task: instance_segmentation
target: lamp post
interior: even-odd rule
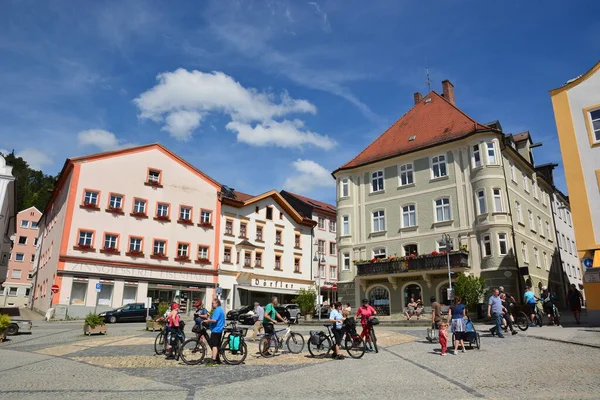
[[[452,292],[452,284],[451,275],[452,275],[449,256],[449,252],[451,251],[453,247],[453,243],[451,238],[450,235],[446,234],[442,234],[442,238],[441,242],[444,243],[446,249],[447,263],[448,274],[449,282],[449,291]]]
[[[317,262],[317,276],[313,277],[317,280],[317,301],[319,304],[320,295],[321,278],[320,269],[321,263],[325,263],[326,261],[324,256],[324,252],[319,251],[318,247],[312,262]],[[321,319],[321,310],[322,306],[320,303],[318,309],[318,316],[319,322]],[[317,245],[318,246],[318,242]]]

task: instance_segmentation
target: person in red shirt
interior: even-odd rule
[[[168,334],[167,339],[168,346],[167,347],[167,354],[166,359],[175,359],[173,352],[173,345],[177,345],[177,337],[179,333],[180,323],[180,317],[178,312],[179,308],[178,304],[174,303],[171,308],[171,311],[167,317]]]
[[[377,314],[375,310],[369,303],[368,299],[362,299],[362,306],[358,308],[356,315],[357,319],[360,316],[362,328],[361,337],[365,338],[365,343],[366,341],[368,351],[373,351],[373,345],[369,333],[370,328],[368,323],[370,318]]]

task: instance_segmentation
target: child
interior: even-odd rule
[[[441,345],[441,355],[444,356],[446,355],[447,347],[447,330],[449,326],[447,323],[443,322],[442,321],[439,325],[439,342]]]

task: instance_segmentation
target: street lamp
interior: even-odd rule
[[[317,276],[313,278],[317,279],[317,302],[319,303],[320,295],[321,278],[320,269],[321,266],[320,263],[325,263],[326,261],[324,256],[325,254],[326,253],[319,251],[318,248],[313,259],[313,262],[317,262]],[[318,312],[318,316],[319,322],[321,319],[321,308],[322,306],[323,305],[319,304]],[[317,245],[318,247],[318,242]]]
[[[453,247],[453,243],[451,238],[449,234],[442,234],[442,238],[441,242],[444,243],[446,249],[447,263],[448,274],[449,282],[449,291],[452,292],[451,268],[450,263],[449,254]]]

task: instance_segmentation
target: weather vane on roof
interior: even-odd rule
[[[431,85],[432,81],[430,80],[430,76],[429,71],[427,65],[426,68],[426,76],[427,78],[426,83],[428,86],[428,90],[431,91]]]

